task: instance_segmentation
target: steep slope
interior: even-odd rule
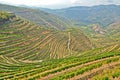
[[[40,25],[41,26],[47,27],[49,28],[53,27],[52,28],[62,29],[61,30],[65,29],[69,27],[72,27],[72,23],[68,20],[62,17],[59,17],[54,15],[40,10],[27,8],[21,7],[12,6],[8,5],[0,4],[0,10],[4,11],[8,11],[16,14],[23,18],[25,18],[35,23]]]
[[[78,53],[76,52],[81,52],[87,50],[92,49],[93,46],[89,39],[78,29],[71,29],[73,28],[64,31],[60,31],[55,29],[47,29],[43,27],[39,26],[36,25],[28,21],[20,19],[21,18],[15,17],[8,22],[2,25],[0,25],[0,55],[4,55],[4,56],[13,58],[19,60],[34,60],[51,59],[62,58],[72,56],[70,55],[74,56]]]
[[[60,15],[69,19],[71,19],[77,21],[76,23],[75,21],[75,25],[79,25],[78,26],[82,25],[95,24],[97,23],[102,26],[107,26],[112,23],[117,21],[120,20],[120,6],[118,5],[101,5],[97,6],[90,7],[80,6],[74,7],[59,9],[53,10],[43,9],[41,9],[57,15]]]

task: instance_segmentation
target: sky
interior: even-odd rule
[[[52,9],[57,8],[62,8],[74,6],[89,6],[100,5],[104,5],[113,4],[120,5],[120,0],[0,0],[0,3],[8,4],[15,5],[22,5],[33,6],[37,6],[47,8],[54,8]]]

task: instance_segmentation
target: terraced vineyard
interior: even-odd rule
[[[82,31],[78,29],[72,28],[62,31],[61,31],[54,29],[48,29],[34,24],[29,21],[22,19],[18,17],[14,16],[14,17],[5,23],[1,24],[0,27],[0,80],[76,80],[80,79],[81,80],[89,80],[87,79],[94,80],[99,80],[99,77],[103,74],[102,79],[108,80],[111,79],[118,79],[120,76],[119,72],[120,60],[120,43],[118,42],[109,45],[104,47],[99,48],[95,48],[94,43],[90,41],[90,39],[85,36],[82,32]],[[103,75],[107,73],[108,71],[109,75]]]
[[[71,54],[74,52],[75,53],[80,52],[82,51],[91,49],[93,47],[92,44],[89,39],[85,36],[84,35],[80,30],[76,29],[69,29],[64,31],[60,31],[55,29],[47,29],[36,25],[28,21],[20,19],[21,18],[15,17],[9,22],[2,25],[1,24],[0,35],[0,55],[4,55],[4,56],[13,58],[19,60],[35,60],[50,59],[61,58],[66,57],[71,55],[75,55],[77,54]],[[84,45],[86,46],[83,46]]]
[[[107,52],[107,51],[102,53],[98,53],[99,51],[100,50],[96,50],[96,53],[92,54],[94,56],[90,56],[90,54],[82,55],[81,55],[77,57],[73,57],[61,59],[56,59],[48,61],[39,62],[33,61],[35,62],[25,62],[14,60],[16,59],[6,57],[1,55],[0,58],[0,78],[1,80],[5,79],[16,80],[34,80],[38,79],[43,80],[49,80],[47,79],[54,80],[59,80],[68,79],[73,80],[80,79],[85,80],[92,77],[96,80],[94,77],[96,74],[96,76],[100,74],[103,70],[112,69],[114,69],[114,67],[119,67],[120,63],[120,46],[116,47],[114,50]],[[111,78],[117,78],[120,76],[116,72],[117,76]],[[119,51],[114,51],[115,49]]]
[[[96,80],[96,77],[98,80],[105,79],[110,80],[108,79],[115,80],[113,79],[119,80],[120,78],[120,65],[115,66],[110,68],[111,69],[103,70],[103,72],[91,78],[92,79]]]

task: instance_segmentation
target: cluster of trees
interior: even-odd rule
[[[8,20],[12,17],[13,17],[13,14],[11,13],[4,12],[0,11],[0,22]]]

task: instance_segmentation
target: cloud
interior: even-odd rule
[[[72,4],[83,4],[83,1],[76,0],[72,0]]]
[[[74,0],[74,3],[73,4],[75,5],[88,6],[100,5],[104,4],[102,5],[113,4],[120,4],[120,0]]]
[[[1,1],[5,3],[5,2],[13,4],[17,4],[17,5],[21,4],[30,5],[53,5],[51,4],[55,5],[53,4],[61,3],[61,0],[53,0],[49,1],[45,0],[14,0],[16,1],[10,0],[0,0]]]
[[[111,0],[108,0],[108,3],[113,3],[115,1]]]
[[[75,5],[80,6],[91,6],[95,5],[108,4],[119,4],[120,6],[120,0],[0,0],[0,3],[3,3],[1,2],[8,4],[21,5],[36,6],[44,7],[49,8],[62,8],[64,7],[77,6]]]
[[[58,6],[62,7],[62,6],[65,7],[65,4],[67,6],[69,5],[69,6],[71,5],[71,1],[70,0],[0,0],[0,3],[4,3],[4,4],[12,4],[12,5],[27,5],[27,6],[40,6],[40,7],[46,7],[49,8],[49,7],[51,8],[57,6],[58,9]],[[63,5],[64,5],[64,6]]]

